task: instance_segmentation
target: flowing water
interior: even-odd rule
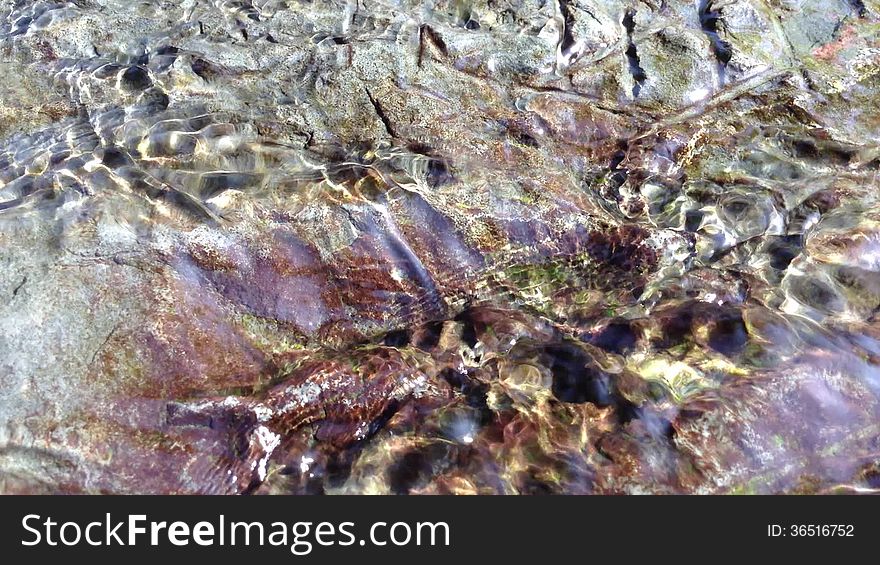
[[[874,492],[880,489],[880,206],[877,174],[880,155],[880,6],[873,2],[789,0],[630,1],[622,0],[384,1],[48,1],[0,3],[0,403],[0,492],[296,493],[780,493]]]

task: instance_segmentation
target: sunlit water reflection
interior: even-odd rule
[[[597,2],[591,20],[568,3],[520,2],[510,11],[479,3],[417,3],[142,2],[136,7],[108,1],[105,15],[85,3],[7,2],[3,8],[4,72],[25,76],[20,87],[4,86],[0,164],[0,285],[7,298],[0,311],[0,490],[5,492],[430,493],[656,493],[873,492],[880,487],[880,346],[876,315],[880,302],[880,209],[877,196],[877,109],[857,105],[877,92],[866,58],[876,55],[872,13],[839,12],[857,32],[821,39],[830,51],[799,52],[796,36],[786,46],[788,60],[760,60],[761,39],[742,44],[726,31],[744,25],[749,3],[657,3]],[[795,24],[755,9],[749,33]],[[99,20],[128,28],[89,28]]]

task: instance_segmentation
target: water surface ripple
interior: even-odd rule
[[[0,8],[0,493],[307,493],[875,493],[880,487],[880,206],[877,172],[880,161],[880,10],[875,3],[839,0],[499,1],[330,0],[4,1]]]

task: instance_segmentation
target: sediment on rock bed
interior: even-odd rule
[[[49,493],[743,493],[874,492],[878,487],[878,268],[878,38],[880,3],[810,0],[402,2],[128,2],[100,0],[93,2],[1,2],[0,118],[0,482],[0,492]]]

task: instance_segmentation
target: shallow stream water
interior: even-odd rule
[[[877,178],[880,134],[880,4],[839,0],[565,1],[49,1],[0,3],[0,492],[287,493],[791,493],[876,492],[880,487],[880,209]]]

